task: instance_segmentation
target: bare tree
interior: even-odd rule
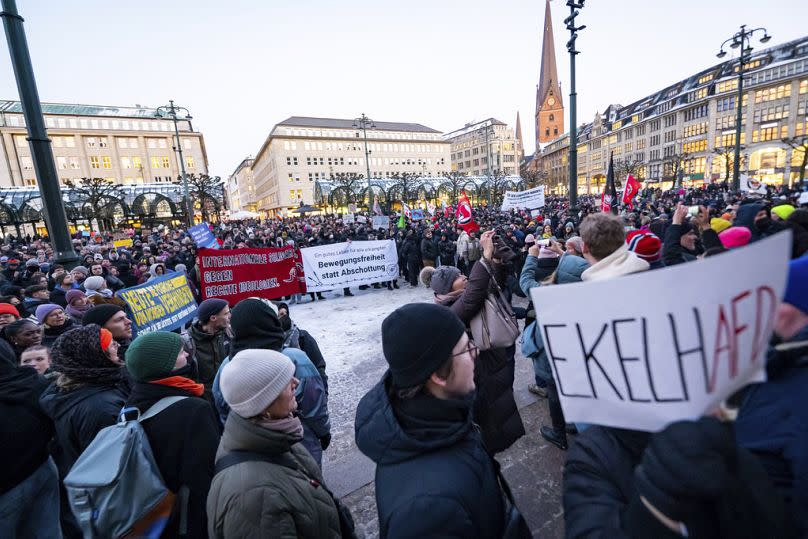
[[[503,170],[498,169],[493,171],[486,181],[485,185],[488,191],[488,199],[490,204],[495,205],[501,200],[500,196],[504,191],[505,184],[510,180],[506,180],[506,175]]]
[[[465,173],[456,171],[443,173],[443,177],[447,180],[441,184],[441,186],[447,188],[451,191],[451,200],[452,204],[457,204],[458,195],[467,181]]]
[[[802,187],[805,176],[806,166],[808,163],[808,136],[801,136],[782,139],[782,142],[790,147],[795,151],[802,151],[802,160],[799,166],[799,187]]]
[[[110,228],[112,218],[111,211],[104,211],[110,209],[124,198],[124,194],[120,186],[105,178],[93,178],[83,177],[77,182],[70,179],[65,179],[65,184],[75,193],[79,195],[79,199],[83,201],[84,207],[88,206],[91,212],[85,212],[85,217],[89,220],[96,218],[100,232]]]
[[[645,161],[632,156],[627,156],[624,158],[616,159],[614,163],[616,178],[621,182],[625,181],[625,180],[629,174],[639,181],[642,177],[642,173],[645,166]]]
[[[357,198],[357,191],[362,185],[364,181],[364,175],[355,173],[332,173],[330,176],[332,182],[335,186],[332,196],[335,192],[338,197],[341,193],[345,198],[345,203],[355,203]],[[335,204],[332,197],[332,205],[342,205],[340,204]]]
[[[724,182],[729,184],[731,177],[735,155],[734,146],[725,146],[721,147],[713,148],[713,152],[723,160],[724,164]],[[745,155],[741,153],[741,161],[740,168],[743,168],[745,159]],[[745,146],[741,145],[741,151],[745,150]]]
[[[415,198],[418,188],[421,183],[416,174],[403,172],[405,173],[397,173],[391,176],[391,178],[396,180],[396,183],[389,188],[389,191],[400,191],[402,200],[407,202]],[[392,203],[392,199],[388,202]]]
[[[533,188],[546,182],[549,177],[549,173],[543,169],[538,169],[534,167],[526,167],[520,174],[527,184],[528,188]]]
[[[199,205],[203,221],[207,223],[210,212],[215,213],[218,221],[220,212],[223,206],[224,196],[223,184],[220,176],[210,176],[207,174],[196,174],[192,173],[186,175],[187,179],[189,192],[191,199],[196,201]],[[177,183],[181,183],[181,178],[177,177]]]
[[[678,149],[671,154],[663,158],[663,179],[671,179],[674,183],[675,186],[683,174],[686,162],[690,158],[690,154]]]

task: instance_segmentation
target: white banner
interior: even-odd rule
[[[698,261],[603,281],[537,287],[529,291],[539,314],[538,326],[555,380],[566,420],[655,432],[674,421],[699,418],[749,381],[764,379],[765,355],[778,305],[784,293],[791,247],[791,233],[787,231],[748,246]]]
[[[534,209],[544,207],[545,203],[544,186],[540,186],[524,191],[505,191],[501,211],[506,211],[512,209]]]
[[[390,280],[398,278],[398,257],[394,240],[382,240],[380,241],[355,241],[301,249],[307,291],[312,292],[332,290]]]

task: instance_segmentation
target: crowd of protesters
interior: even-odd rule
[[[808,381],[808,208],[799,208],[799,192],[784,189],[761,195],[734,193],[719,185],[702,188],[641,191],[632,208],[604,214],[596,197],[582,196],[572,210],[566,197],[548,197],[542,210],[504,212],[484,205],[473,210],[477,230],[459,226],[451,208],[419,221],[390,218],[390,226],[373,230],[369,214],[350,224],[332,214],[223,224],[212,229],[222,248],[305,247],[350,241],[393,239],[399,255],[400,277],[412,287],[426,285],[434,294],[434,302],[399,306],[381,325],[381,349],[390,369],[361,400],[356,410],[355,435],[357,447],[376,463],[376,497],[381,537],[519,537],[527,532],[494,457],[525,435],[539,437],[568,452],[564,473],[563,502],[567,537],[784,537],[808,535],[808,415],[803,393]],[[128,234],[127,247],[114,247],[121,234],[77,235],[73,242],[81,264],[69,269],[55,262],[47,239],[7,236],[0,250],[0,406],[5,467],[0,480],[0,528],[11,537],[81,537],[83,528],[71,510],[63,480],[101,430],[127,418],[122,409],[145,413],[169,397],[173,403],[141,423],[165,486],[178,497],[161,537],[351,537],[351,515],[322,481],[322,456],[332,441],[325,360],[329,350],[291,320],[290,305],[304,298],[245,299],[232,307],[223,299],[200,300],[195,245],[187,231],[163,226]],[[566,422],[541,336],[535,329],[543,307],[529,302],[531,287],[610,279],[719,255],[786,230],[793,234],[788,286],[773,325],[775,332],[768,355],[768,381],[745,388],[728,402],[723,417],[677,422],[657,434]],[[193,323],[174,331],[137,335],[118,292],[173,271],[185,272],[199,304]],[[470,324],[493,289],[524,306],[513,309],[524,322],[524,335],[511,345],[480,350],[470,338]],[[547,401],[551,423],[528,433],[513,395],[517,345],[532,362],[535,375],[528,390]],[[400,285],[394,280],[359,287],[394,290]],[[327,299],[318,291],[308,301]]]

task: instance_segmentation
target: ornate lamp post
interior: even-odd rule
[[[360,129],[363,131],[364,147],[368,186],[368,192],[369,200],[372,195],[370,166],[369,161],[369,154],[367,138],[367,129],[375,129],[376,127],[374,122],[363,113],[362,115],[354,120],[352,127],[355,129]]]
[[[184,194],[186,201],[186,207],[188,226],[193,226],[193,219],[194,213],[193,208],[193,204],[190,197],[184,160],[183,157],[182,148],[178,126],[178,113],[185,113],[184,120],[191,120],[192,116],[187,108],[176,106],[173,100],[170,100],[168,105],[158,107],[155,112],[155,117],[161,118],[168,117],[173,121],[175,131],[176,145],[173,149],[177,152],[181,171]]]
[[[584,29],[585,25],[575,27],[575,19],[584,5],[585,0],[568,0],[566,4],[570,9],[570,14],[564,21],[566,28],[570,33],[570,39],[567,43],[567,49],[570,55],[570,112],[569,159],[569,198],[571,211],[577,207],[577,117],[576,102],[577,98],[575,72],[575,57],[580,51],[575,50],[575,42],[577,38],[577,32]]]
[[[729,42],[731,48],[740,48],[737,89],[736,106],[735,146],[734,153],[733,176],[733,190],[740,190],[740,165],[741,127],[743,108],[743,84],[744,66],[749,61],[753,49],[750,44],[751,39],[754,34],[762,31],[764,35],[760,39],[761,44],[769,41],[771,37],[765,28],[756,28],[751,30],[747,30],[745,25],[741,25],[740,30],[731,37],[722,43],[717,58],[723,58],[727,54],[723,47]]]

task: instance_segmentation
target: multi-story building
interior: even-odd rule
[[[253,175],[253,166],[254,160],[251,158],[245,158],[228,178],[226,183],[231,212],[246,211],[256,211],[257,203],[255,197],[256,190]]]
[[[731,180],[735,141],[738,58],[710,67],[627,106],[610,105],[590,123],[580,127],[578,142],[578,189],[580,193],[597,192],[604,186],[610,154],[614,157],[618,170],[627,171],[646,182],[668,188],[679,178],[685,186]],[[798,147],[808,141],[808,36],[752,54],[745,66],[741,140],[741,171],[768,184],[791,184],[798,179],[804,151]],[[558,163],[566,162],[569,147],[568,135],[564,135],[547,145],[541,154],[541,168],[550,189],[567,184],[568,171]],[[796,142],[796,149],[785,141]]]
[[[275,125],[255,157],[252,169],[257,210],[268,214],[296,207],[302,202],[308,204],[314,203],[314,187],[316,182],[342,173],[366,176],[369,168],[371,178],[387,178],[402,173],[415,174],[421,176],[436,176],[450,169],[450,145],[444,141],[440,132],[417,123],[376,122],[364,132],[353,120],[293,116]]]
[[[466,124],[463,128],[451,132],[444,135],[444,140],[451,144],[451,170],[464,173],[470,176],[487,176],[499,171],[509,176],[519,174],[519,166],[523,153],[521,142],[512,129],[502,122],[494,118],[490,118],[480,122]]]
[[[172,120],[155,117],[155,109],[136,105],[135,107],[42,103],[42,109],[60,181],[91,177],[107,178],[119,184],[167,183],[176,180],[180,173]],[[21,104],[17,101],[0,101],[0,187],[19,186],[33,186],[37,185]],[[202,133],[194,130],[190,119],[183,119],[178,121],[186,173],[208,173],[207,153]]]

